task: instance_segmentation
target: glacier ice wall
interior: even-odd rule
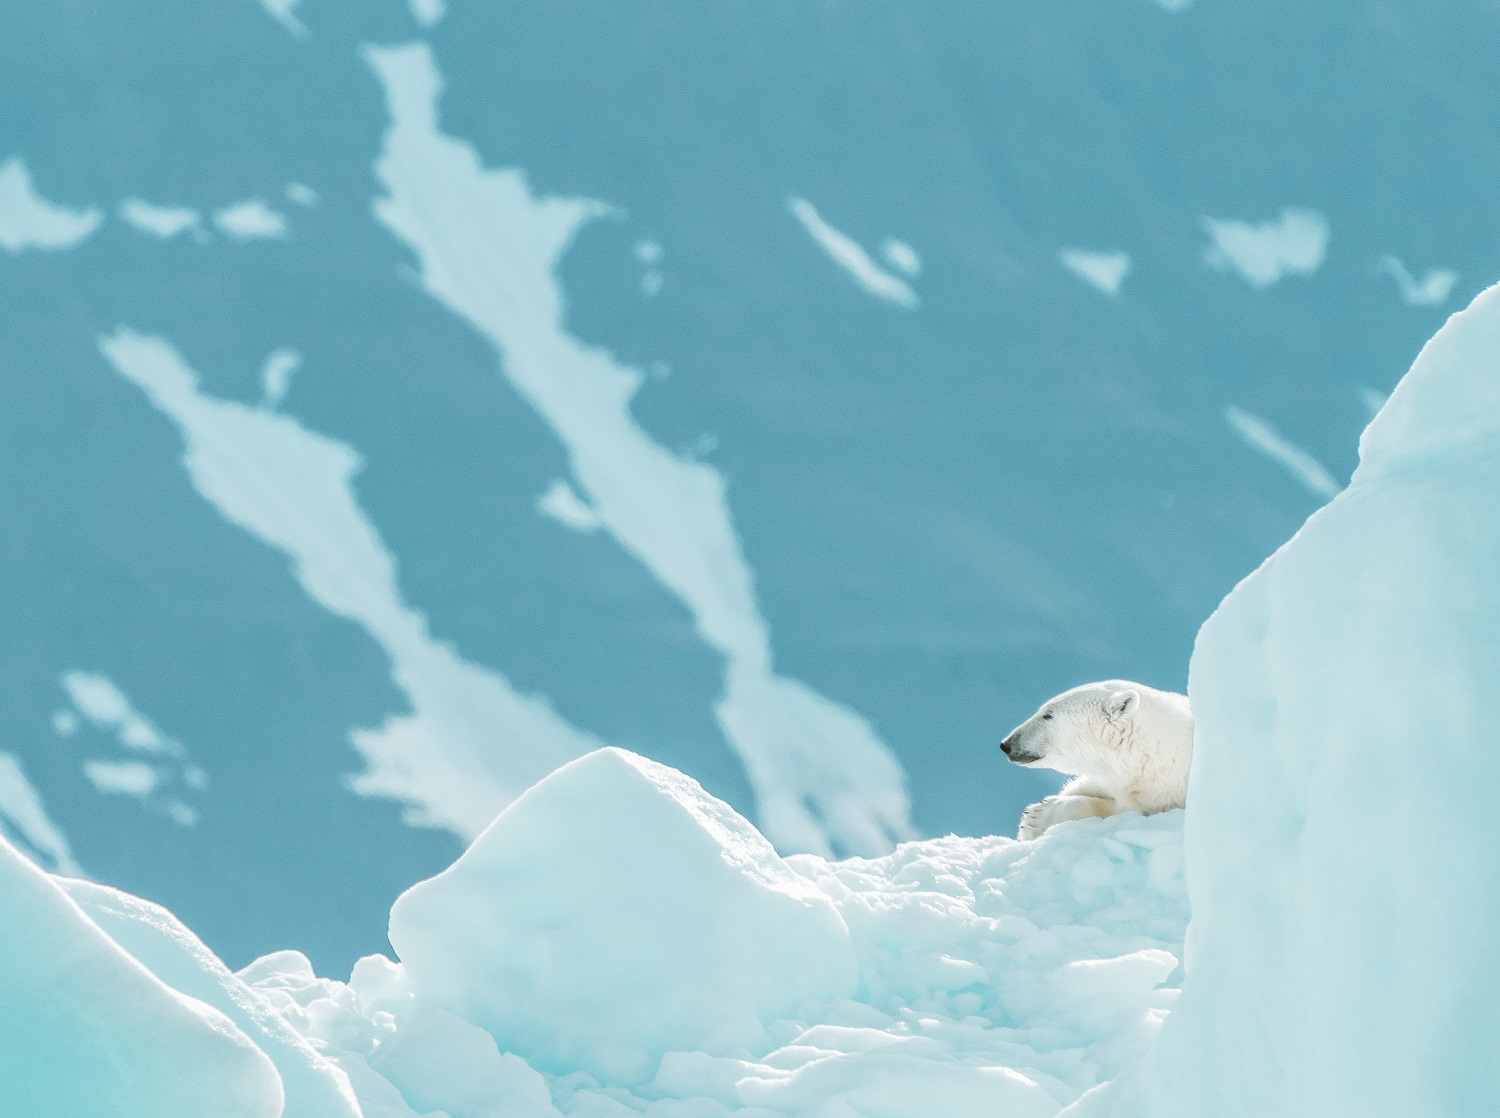
[[[1349,487],[1230,595],[1200,632],[1189,678],[1198,727],[1186,836],[1192,910],[1183,996],[1137,1078],[1079,1105],[1078,1114],[1138,1113],[1156,1116],[1470,1115],[1500,1112],[1500,1000],[1494,963],[1500,914],[1500,841],[1495,840],[1491,792],[1500,782],[1495,724],[1500,705],[1500,286],[1486,292],[1435,335],[1361,440],[1361,461]]]

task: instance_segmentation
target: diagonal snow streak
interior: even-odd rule
[[[1225,412],[1225,419],[1246,444],[1278,464],[1313,494],[1325,499],[1331,499],[1343,488],[1319,461],[1303,448],[1287,440],[1264,421],[1231,405]]]
[[[591,199],[536,198],[518,169],[485,170],[471,145],[440,133],[436,116],[441,79],[425,43],[365,52],[386,90],[392,122],[376,172],[388,195],[375,203],[378,218],[417,253],[426,290],[473,325],[497,348],[503,373],[551,426],[568,450],[577,487],[608,531],[693,611],[698,633],[726,659],[726,692],[716,712],[724,733],[743,761],[757,795],[763,829],[782,849],[876,853],[913,834],[903,771],[863,718],[773,670],[769,635],[755,598],[751,573],[732,525],[721,475],[706,465],[679,458],[652,440],[635,422],[629,407],[642,375],[568,335],[562,326],[563,298],[554,269],[580,227],[609,208]]]
[[[27,778],[18,761],[11,753],[0,753],[0,835],[18,839],[45,868],[62,875],[82,877],[83,873],[73,856],[65,836],[47,814],[39,794]]]
[[[356,792],[393,797],[410,805],[404,818],[414,825],[445,827],[471,840],[519,793],[556,767],[603,744],[566,723],[544,701],[517,694],[503,677],[463,659],[428,633],[426,619],[401,600],[394,560],[360,506],[350,481],[362,464],[352,448],[310,431],[281,414],[211,397],[200,390],[196,376],[167,342],[122,329],[100,341],[103,352],[119,372],[146,392],[154,405],[177,423],[187,445],[184,461],[194,487],[231,522],[290,557],[302,588],[325,609],[362,625],[391,657],[394,682],[408,694],[413,714],[389,718],[380,730],[355,730],[350,737],[366,760],[367,771],[352,781]]]
[[[793,197],[788,200],[789,209],[818,245],[868,292],[876,297],[909,309],[914,309],[920,304],[916,293],[906,282],[883,270],[855,240],[827,223],[812,204],[805,199]],[[917,258],[908,246],[902,245],[913,261]]]

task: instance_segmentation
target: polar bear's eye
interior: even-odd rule
[[[1048,712],[1043,714],[1042,717],[1043,720],[1051,720],[1053,716],[1052,713]]]

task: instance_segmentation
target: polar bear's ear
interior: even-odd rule
[[[1133,712],[1139,704],[1140,694],[1135,690],[1131,689],[1119,692],[1111,696],[1106,703],[1106,711],[1111,718],[1122,718]]]

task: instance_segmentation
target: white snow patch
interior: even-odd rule
[[[320,201],[320,195],[312,188],[299,182],[292,182],[286,188],[285,193],[287,198],[294,203],[309,208],[316,206]]]
[[[368,768],[351,783],[360,794],[389,796],[409,805],[404,817],[411,825],[445,827],[468,839],[479,833],[513,797],[552,769],[600,745],[597,740],[565,723],[543,699],[519,695],[500,675],[465,660],[428,634],[426,619],[401,600],[394,561],[359,504],[351,482],[362,464],[356,452],[277,413],[211,397],[200,390],[196,376],[167,342],[122,329],[100,341],[102,351],[120,373],[145,391],[154,405],[178,424],[186,444],[184,463],[194,487],[231,522],[289,557],[302,588],[325,609],[361,624],[391,657],[394,681],[408,696],[413,713],[389,718],[380,730],[355,730],[351,736]]]
[[[153,204],[137,198],[131,198],[121,203],[119,209],[120,217],[129,224],[139,230],[161,239],[169,239],[188,230],[199,228],[202,219],[198,211],[185,207],[163,206]]]
[[[1116,296],[1132,265],[1130,254],[1122,251],[1100,252],[1065,247],[1058,256],[1062,265],[1090,284],[1111,297]]]
[[[181,744],[165,737],[148,720],[138,713],[123,692],[107,677],[99,673],[70,670],[61,677],[62,684],[78,711],[97,728],[115,733],[121,745],[133,751],[181,758],[186,754]]]
[[[213,218],[214,223],[223,233],[238,241],[281,238],[287,235],[288,227],[283,215],[269,208],[261,199],[249,199],[217,211]]]
[[[1241,221],[1204,218],[1203,223],[1213,242],[1203,253],[1204,262],[1218,271],[1235,271],[1256,291],[1268,288],[1287,275],[1310,275],[1320,267],[1324,259],[1329,239],[1329,224],[1321,214],[1308,209],[1286,208],[1278,220],[1257,224]]]
[[[426,29],[432,28],[443,18],[446,8],[446,0],[410,0],[410,7],[413,16],[420,26]]]
[[[115,762],[91,760],[84,764],[82,771],[100,794],[119,794],[145,800],[157,787],[161,778],[152,766],[136,761]]]
[[[38,792],[28,779],[18,759],[12,754],[0,752],[0,843],[6,834],[25,845],[31,854],[43,863],[45,867],[59,874],[81,876],[83,872],[75,860],[66,837],[48,815]]]
[[[922,262],[917,252],[908,243],[893,237],[887,237],[881,244],[881,255],[890,265],[910,278],[918,277],[922,272]]]
[[[151,756],[154,761],[89,759],[82,769],[98,793],[128,795],[188,826],[197,819],[197,812],[174,797],[156,794],[180,786],[195,793],[205,790],[209,780],[203,770],[187,759],[187,752],[181,743],[162,734],[150,721],[137,712],[125,694],[103,674],[72,670],[64,673],[61,681],[77,711],[97,729],[114,735],[123,750]],[[53,717],[55,729],[60,715],[67,714],[75,731],[78,723],[72,712],[62,711]]]
[[[13,254],[28,248],[45,249],[61,249],[73,247],[93,233],[105,218],[98,208],[75,210],[52,203],[36,193],[26,164],[18,158],[12,158],[0,166],[0,244]]]
[[[872,295],[908,309],[915,309],[919,303],[916,293],[906,282],[882,269],[856,241],[827,223],[812,204],[804,199],[793,196],[788,199],[789,209],[819,246],[841,267]]]
[[[1392,277],[1396,282],[1404,301],[1411,306],[1438,306],[1447,300],[1459,278],[1458,272],[1448,269],[1430,269],[1420,281],[1416,280],[1401,261],[1393,256],[1386,256],[1379,263],[1377,270]]]
[[[1332,498],[1343,488],[1317,459],[1303,448],[1285,439],[1266,421],[1230,405],[1225,411],[1225,419],[1245,443],[1276,463],[1314,495],[1326,499]]]
[[[280,405],[289,388],[292,376],[302,363],[302,355],[294,349],[277,349],[269,355],[262,369],[263,399],[263,407],[273,409]]]
[[[769,635],[753,591],[753,579],[730,518],[723,477],[707,465],[680,457],[649,438],[629,412],[643,374],[566,334],[556,266],[582,224],[611,210],[598,200],[535,197],[519,170],[484,170],[472,146],[438,132],[437,104],[441,80],[426,44],[367,49],[366,56],[384,84],[393,121],[375,172],[388,194],[375,205],[379,219],[418,254],[427,291],[488,337],[500,355],[499,369],[552,427],[570,454],[576,484],[606,529],[692,610],[700,636],[726,659],[726,693],[716,713],[726,736],[744,762],[759,801],[763,829],[784,849],[880,852],[913,833],[903,771],[864,719],[797,682],[775,674]]]
[[[296,38],[305,38],[308,33],[306,28],[294,14],[295,10],[300,5],[300,0],[260,0],[263,7]]]
[[[600,527],[603,522],[598,513],[579,497],[572,487],[565,480],[557,479],[537,501],[538,510],[562,524],[579,531],[591,531]]]

